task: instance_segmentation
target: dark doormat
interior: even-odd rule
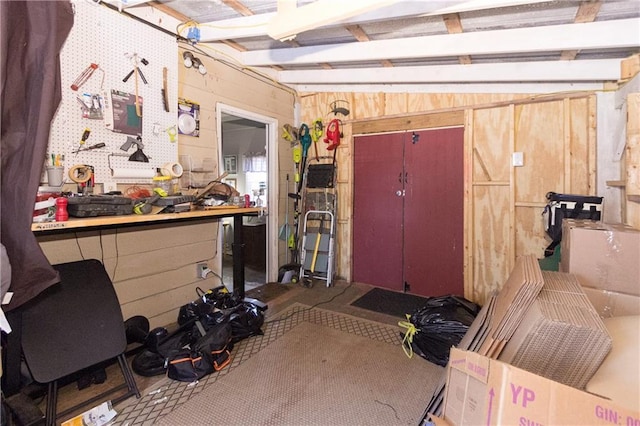
[[[405,318],[405,314],[411,315],[417,310],[426,306],[427,298],[415,295],[388,290],[380,288],[373,288],[358,299],[351,303],[351,305],[361,308],[398,317]]]

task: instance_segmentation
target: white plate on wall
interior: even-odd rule
[[[192,115],[188,114],[180,114],[178,121],[178,127],[182,134],[192,134],[196,129],[196,121]]]

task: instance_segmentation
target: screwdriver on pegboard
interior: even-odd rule
[[[81,137],[80,144],[81,146],[85,144],[87,139],[89,138],[91,131],[90,129],[86,128],[83,133]]]

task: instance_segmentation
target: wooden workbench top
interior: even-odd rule
[[[172,213],[163,213],[143,215],[133,214],[129,215],[103,216],[83,218],[71,218],[67,221],[61,222],[51,222],[33,223],[31,228],[33,232],[38,232],[70,229],[103,227],[123,225],[131,225],[191,219],[219,217],[225,217],[237,215],[246,215],[259,214],[264,208],[240,208],[232,206],[224,206],[203,210],[193,210],[188,212]]]

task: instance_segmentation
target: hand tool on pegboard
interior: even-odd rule
[[[85,128],[81,137],[81,139],[79,143],[81,146],[85,144],[90,135],[91,131],[89,128]]]
[[[138,59],[138,53],[127,54],[125,55],[132,61],[133,65],[133,69],[123,78],[123,82],[127,82],[131,75],[134,75],[135,83],[135,100],[136,114],[138,117],[142,117],[141,105],[139,97],[139,88],[138,77],[140,77],[144,84],[147,84],[147,80],[142,72],[139,67],[140,62],[146,66],[149,62],[144,58]]]
[[[166,112],[170,112],[169,102],[168,95],[168,71],[167,67],[163,67],[163,87],[161,91],[164,109]]]
[[[102,148],[106,146],[106,144],[101,142],[84,148],[80,148],[76,150],[75,150],[71,152],[76,154],[83,151],[87,151],[97,149]]]
[[[99,68],[99,64],[91,63],[74,81],[71,86],[72,90],[76,91],[83,85],[87,82],[96,70],[103,71]],[[103,74],[103,78],[102,82],[104,81],[104,71]],[[102,83],[101,85],[102,88]]]

